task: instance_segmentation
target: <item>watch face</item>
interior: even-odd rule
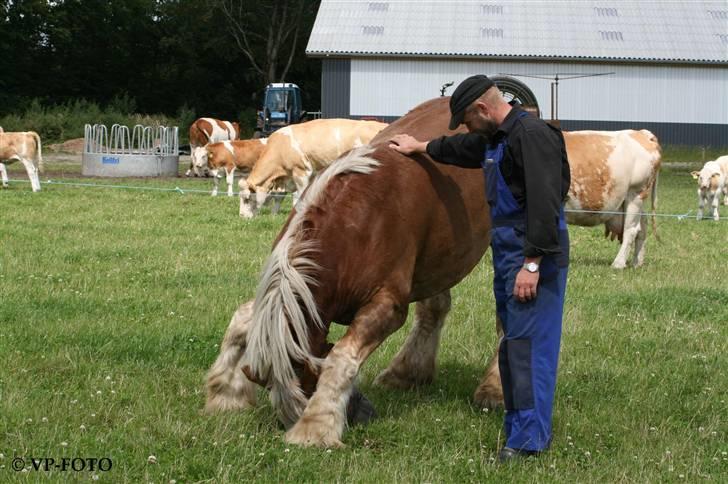
[[[525,265],[526,269],[526,270],[530,272],[537,272],[539,268],[539,267],[536,263],[532,262]]]

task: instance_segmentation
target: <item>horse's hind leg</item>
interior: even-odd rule
[[[495,408],[503,405],[503,394],[498,362],[498,346],[495,353],[487,367],[486,372],[475,392],[474,397],[474,403],[482,408]],[[496,326],[499,342],[503,335],[502,323],[496,315]]]
[[[386,369],[379,374],[375,380],[375,384],[393,388],[407,389],[421,384],[430,383],[434,377],[437,353],[439,345],[441,331],[451,306],[450,290],[446,290],[440,294],[416,303],[415,317],[413,327],[403,346]]]
[[[209,413],[249,408],[256,404],[256,388],[254,383],[247,379],[240,367],[240,363],[246,347],[247,335],[253,314],[253,300],[240,306],[233,316],[222,343],[219,356],[208,372],[206,385],[207,393],[207,401],[204,410]]]
[[[309,401],[301,417],[287,433],[285,438],[287,442],[307,446],[337,447],[342,445],[341,438],[346,422],[346,410],[359,369],[368,356],[393,332],[397,330],[405,321],[407,312],[407,304],[388,294],[380,293],[368,305],[360,309],[346,333],[334,346],[325,359],[321,367],[316,389]]]

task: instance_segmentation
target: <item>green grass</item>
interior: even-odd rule
[[[0,191],[0,454],[0,482],[43,478],[46,473],[17,474],[10,469],[13,457],[108,457],[114,461],[111,472],[97,473],[103,482],[245,482],[249,481],[476,482],[719,482],[728,480],[728,278],[728,222],[658,219],[661,243],[649,236],[644,268],[617,272],[609,267],[619,247],[602,238],[602,229],[571,227],[572,251],[552,450],[538,459],[513,468],[500,468],[492,462],[501,443],[502,412],[480,412],[469,401],[496,343],[489,254],[453,292],[453,308],[443,336],[436,382],[412,392],[383,390],[370,383],[402,345],[408,326],[391,337],[366,363],[361,373],[362,389],[378,410],[379,419],[345,433],[343,450],[303,449],[286,445],[267,399],[253,412],[213,417],[202,415],[204,375],[216,356],[222,336],[236,305],[253,297],[259,271],[285,215],[265,215],[248,222],[237,217],[237,198],[175,193],[45,185],[37,195],[23,182]],[[660,180],[659,212],[683,213],[696,208],[693,182],[685,168],[664,168]],[[96,182],[152,187],[208,188],[208,181],[183,179],[146,180],[92,180]],[[50,477],[87,481],[91,474],[53,471]]]

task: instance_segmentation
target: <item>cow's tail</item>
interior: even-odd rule
[[[36,132],[32,131],[30,133],[35,140],[36,144],[36,154],[37,166],[40,173],[44,173],[44,164],[42,156],[42,149],[40,136]]]
[[[648,137],[649,141],[653,143],[657,152],[657,158],[654,164],[654,179],[651,188],[651,214],[652,228],[654,236],[657,241],[661,241],[657,229],[656,215],[657,199],[657,190],[661,161],[661,146],[656,136],[651,132],[647,130],[642,130]]]
[[[657,241],[661,241],[657,229],[656,217],[657,199],[657,189],[659,177],[659,170],[655,173],[655,177],[651,189],[651,216],[652,228],[654,236]]]

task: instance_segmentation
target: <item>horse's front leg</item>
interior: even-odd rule
[[[316,388],[299,420],[286,434],[286,442],[307,446],[336,447],[342,446],[341,439],[347,420],[347,405],[352,394],[356,377],[362,364],[373,351],[392,333],[402,326],[406,318],[407,312],[406,298],[397,298],[386,292],[380,291],[371,302],[359,310],[346,333],[333,347],[322,364]]]

